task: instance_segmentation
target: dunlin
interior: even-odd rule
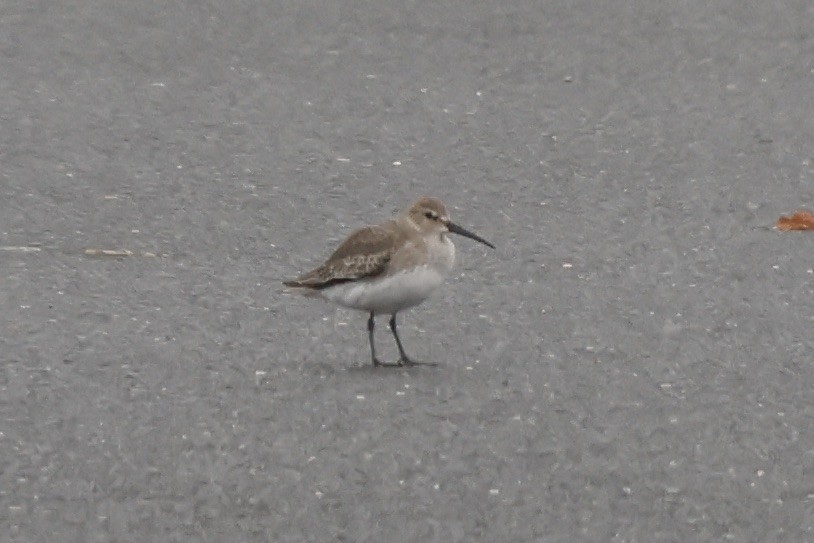
[[[296,279],[283,282],[286,286],[295,288],[307,295],[315,295],[345,307],[369,312],[368,331],[373,366],[399,366],[420,364],[407,356],[397,332],[396,316],[399,311],[420,304],[440,285],[453,266],[455,257],[455,247],[446,234],[451,232],[473,239],[495,249],[494,245],[475,234],[451,222],[444,204],[438,198],[424,197],[395,218],[376,225],[363,227],[350,235],[322,265]],[[384,364],[377,358],[374,340],[375,317],[379,314],[391,314],[389,324],[401,356],[396,364]]]

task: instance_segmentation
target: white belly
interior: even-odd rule
[[[339,284],[320,291],[322,297],[339,305],[349,308],[380,313],[391,314],[416,305],[426,299],[443,281],[444,275],[432,266],[422,265],[405,272],[398,273],[387,277]]]

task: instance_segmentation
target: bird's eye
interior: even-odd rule
[[[430,211],[426,211],[425,213],[425,217],[429,219],[436,219],[437,217],[437,216],[434,212]]]

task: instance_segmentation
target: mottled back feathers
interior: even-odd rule
[[[288,287],[302,287],[320,290],[336,284],[376,276],[385,272],[386,268],[396,249],[400,246],[402,241],[392,228],[388,228],[392,220],[381,225],[365,227],[355,232],[344,241],[334,252],[325,263],[295,280],[283,282]]]

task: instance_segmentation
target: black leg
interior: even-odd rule
[[[391,363],[384,363],[379,360],[376,355],[374,337],[375,319],[374,321],[375,314],[371,310],[370,315],[368,322],[369,342],[370,342],[371,354],[372,363],[374,367],[385,366],[391,367],[402,366],[401,362],[395,364]]]
[[[370,314],[367,327],[368,327],[370,348],[371,348],[371,353],[372,363],[374,367],[381,365],[380,361],[377,359],[375,350],[374,337],[374,329],[375,325],[374,316],[374,312],[371,311]]]
[[[395,338],[400,355],[401,362],[407,365],[412,365],[412,362],[406,354],[404,350],[401,342],[397,332],[396,317],[396,313],[393,313],[389,322],[389,326]]]
[[[389,322],[390,328],[395,338],[400,355],[400,362],[405,365],[409,366],[418,365],[427,365],[434,366],[434,363],[417,362],[409,358],[404,349],[397,332],[396,317],[396,313],[393,313]]]

